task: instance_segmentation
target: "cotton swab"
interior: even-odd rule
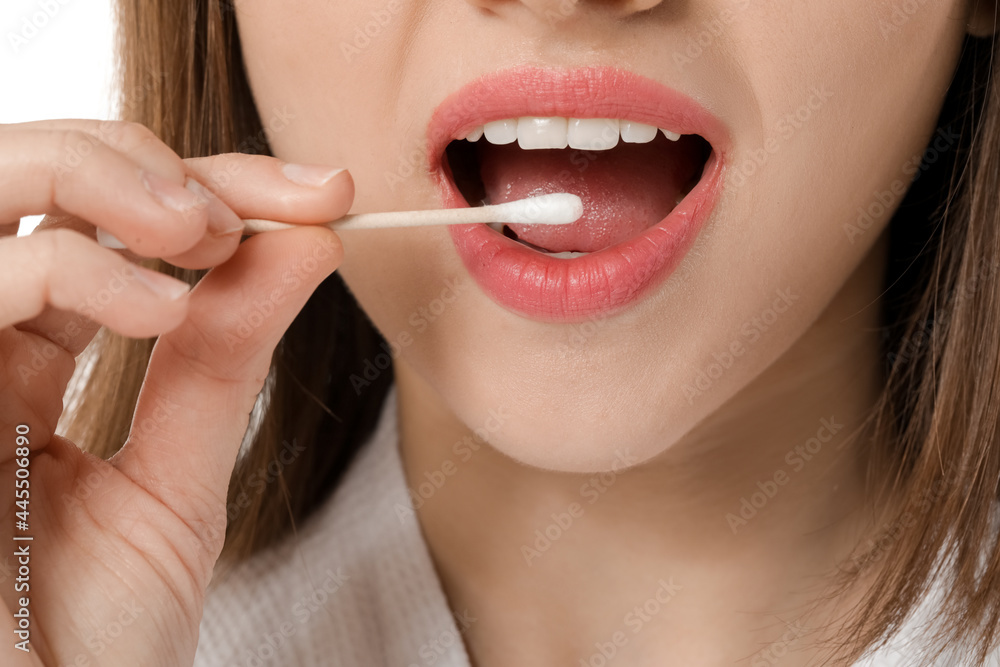
[[[538,224],[551,225],[571,224],[583,215],[583,204],[579,196],[568,193],[551,193],[543,195],[488,206],[447,209],[369,213],[349,215],[323,224],[336,231],[343,230],[483,223]],[[292,228],[299,226],[269,220],[246,219],[244,233],[251,234]],[[115,249],[125,249],[125,245],[114,236],[98,228],[97,239],[100,245]]]
[[[552,193],[504,203],[479,207],[393,212],[383,212],[348,215],[324,225],[335,231],[344,230],[482,223],[539,224],[552,225],[571,224],[583,215],[582,201],[579,196],[568,193]],[[246,219],[244,234],[250,234],[291,228],[297,226],[268,220]]]

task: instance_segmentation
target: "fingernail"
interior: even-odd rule
[[[196,180],[188,178],[184,186],[197,196],[200,200],[204,201],[206,206],[210,206],[208,224],[208,232],[215,236],[221,236],[243,231],[244,227],[243,221],[223,203],[215,195]]]
[[[133,270],[136,280],[145,286],[156,295],[162,299],[171,301],[179,299],[190,291],[190,286],[186,283],[161,273],[133,264]]]
[[[170,209],[186,214],[197,208],[207,206],[208,200],[192,191],[154,173],[142,170],[141,175],[141,180],[148,191],[164,206]]]
[[[112,249],[125,249],[127,246],[116,237],[113,235],[98,227],[96,231],[97,232],[96,237],[98,244],[104,247]]]
[[[320,187],[326,185],[334,176],[346,170],[340,168],[331,168],[326,166],[314,165],[304,165],[291,163],[287,163],[282,166],[282,171],[286,178],[296,184],[311,187]]]

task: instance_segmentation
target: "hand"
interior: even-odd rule
[[[0,582],[0,664],[7,666],[172,666],[192,664],[205,592],[225,535],[227,486],[253,404],[267,374],[273,349],[310,294],[339,264],[342,252],[338,237],[328,228],[308,225],[341,217],[350,207],[354,186],[347,171],[330,176],[322,168],[288,166],[270,157],[238,155],[182,160],[142,125],[92,121],[55,121],[0,126],[0,489],[0,565],[8,557],[10,575]],[[131,337],[158,336],[125,446],[108,462],[89,454],[54,432],[76,358],[101,326]],[[183,268],[213,268],[195,288],[129,262],[134,257],[160,257]],[[258,235],[240,244],[241,217],[302,223],[301,228]],[[27,597],[30,654],[15,648],[23,599]],[[49,213],[39,230],[27,237],[15,237],[20,216]],[[97,245],[95,224],[128,246],[123,254]],[[18,573],[16,549],[27,549],[27,576]]]

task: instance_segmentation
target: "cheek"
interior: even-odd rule
[[[375,5],[358,0],[331,2],[308,0],[296,4],[294,12],[278,0],[240,0],[237,4],[237,17],[245,64],[258,111],[264,121],[268,142],[274,155],[289,161],[338,165],[350,168],[357,189],[353,212],[427,208],[437,195],[426,177],[423,133],[414,129],[425,126],[430,110],[413,104],[413,99],[424,99],[404,90],[412,77],[401,70],[412,65],[402,52],[418,18],[419,4],[395,0]],[[287,120],[279,128],[269,127],[268,119],[278,114]]]
[[[670,330],[682,360],[672,366],[680,373],[662,376],[696,397],[693,409],[703,417],[743,388],[797,340],[832,301],[874,245],[904,195],[930,136],[954,68],[963,34],[946,4],[920,3],[920,11],[891,23],[893,3],[788,4],[788,12],[774,12],[772,3],[747,10],[743,22],[733,25],[727,46],[737,53],[720,50],[715,56],[744,63],[745,85],[729,88],[752,90],[759,115],[743,114],[733,119],[735,141],[729,160],[725,197],[712,224],[702,235],[683,276],[691,293],[669,303],[675,312],[700,313],[688,321],[698,338],[675,328]],[[788,35],[762,46],[754,34]]]

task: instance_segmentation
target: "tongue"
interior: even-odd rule
[[[507,225],[517,234],[518,239],[552,252],[571,251],[594,252],[626,240],[661,221],[674,207],[679,196],[694,174],[696,159],[684,141],[674,144],[661,136],[647,144],[621,144],[609,151],[555,150],[522,150],[515,144],[496,146],[483,141],[478,146],[481,177],[489,203],[495,204],[555,192],[568,192],[581,196],[585,214],[571,225],[543,225],[515,224]]]

